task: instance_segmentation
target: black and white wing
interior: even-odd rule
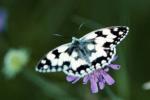
[[[125,26],[116,26],[112,27],[109,27],[96,30],[91,32],[84,36],[80,38],[80,43],[84,45],[82,45],[82,50],[81,48],[78,50],[74,52],[80,56],[77,56],[76,60],[70,63],[75,63],[73,62],[77,61],[77,64],[73,64],[75,65],[75,68],[73,67],[72,66],[67,69],[66,73],[69,75],[78,76],[78,77],[82,77],[93,72],[98,69],[103,68],[109,64],[110,64],[114,57],[116,53],[116,48],[115,48],[117,44],[118,44],[124,39],[127,34],[129,30],[129,28]],[[78,59],[80,59],[85,63],[80,63],[80,60],[78,63]],[[86,56],[81,56],[84,55]]]
[[[104,67],[108,65],[113,59],[116,53],[116,45],[120,43],[120,41],[124,39],[127,34],[129,30],[129,28],[125,26],[113,26],[115,27],[111,27],[99,29],[91,32],[79,39],[80,46],[73,45],[72,43],[65,44],[56,48],[48,53],[44,58],[42,58],[38,65],[37,64],[36,70],[40,72],[50,72],[63,71],[65,74],[80,77],[82,77],[86,75],[91,73],[96,70]]]
[[[48,53],[41,59],[36,68],[36,71],[45,73],[46,72],[56,72],[63,71],[65,74],[79,77],[82,77],[84,75],[89,73],[85,73],[84,69],[85,70],[87,69],[88,72],[91,72],[92,70],[89,65],[83,57],[80,57],[80,55],[78,49],[79,48],[73,47],[72,48],[71,43],[67,43],[69,44],[65,44],[56,48]]]
[[[65,52],[70,46],[69,42],[68,44],[65,44],[58,47],[54,49],[49,52],[41,59],[36,68],[36,71],[41,72],[54,72],[61,71],[68,68],[69,64],[70,64],[69,59],[70,59],[69,55]]]
[[[98,29],[89,33],[81,38],[83,40],[88,40],[86,41],[92,40],[97,44],[101,45],[102,47],[109,48],[114,47],[118,44],[125,38],[128,33],[129,29],[127,26],[111,26],[113,27],[108,27],[100,29]]]
[[[96,70],[97,69],[102,68],[109,64],[110,64],[110,63],[113,59],[116,53],[116,48],[115,48],[117,44],[119,44],[126,36],[129,30],[129,28],[125,26],[112,26],[114,27],[109,27],[96,30],[89,33],[81,38],[79,38],[83,41],[87,41],[87,43],[88,41],[87,46],[88,51],[89,49],[90,55],[89,57],[90,61]]]

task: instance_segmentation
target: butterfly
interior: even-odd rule
[[[83,77],[93,72],[98,69],[104,68],[106,66],[110,64],[116,54],[116,46],[125,38],[128,33],[129,29],[127,26],[111,26],[113,27],[109,27],[98,29],[89,33],[86,35],[78,39],[79,38],[72,37],[72,42],[65,44],[62,45],[50,51],[41,59],[36,68],[36,71],[45,73],[46,72],[58,72],[63,71],[65,74],[77,77]]]

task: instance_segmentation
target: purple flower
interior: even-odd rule
[[[3,32],[5,28],[6,25],[7,13],[4,9],[0,8],[0,32]]]
[[[116,70],[118,70],[120,67],[120,65],[116,64],[110,64],[108,65],[103,68],[97,70],[90,74],[85,76],[83,79],[83,84],[87,84],[89,81],[91,85],[91,91],[92,93],[96,93],[100,90],[103,90],[106,84],[108,85],[112,85],[116,82],[115,81],[107,72],[108,72],[110,68]],[[80,78],[79,77],[71,76],[67,76],[66,79],[67,81],[72,83],[73,84],[77,82],[77,80],[78,82]],[[115,57],[113,61],[117,59]]]

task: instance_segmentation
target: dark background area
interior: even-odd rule
[[[6,22],[7,24],[4,30],[0,32],[0,58],[1,70],[4,66],[3,65],[4,57],[8,50],[12,48],[26,48],[30,50],[30,57],[29,62],[23,70],[15,77],[11,79],[7,80],[1,72],[0,76],[0,98],[3,100],[58,100],[81,100],[115,100],[112,95],[114,95],[121,99],[117,100],[150,100],[150,91],[144,90],[142,89],[142,85],[146,82],[150,80],[150,69],[149,65],[150,49],[150,0],[0,0],[0,8],[6,10],[8,17]],[[73,85],[67,82],[63,73],[53,73],[43,74],[35,72],[35,67],[40,58],[52,49],[60,45],[71,41],[72,36],[80,37],[95,29],[105,27],[118,25],[127,25],[130,29],[129,34],[125,40],[117,47],[117,51],[118,59],[116,63],[121,64],[121,69],[118,71],[111,71],[111,75],[113,76],[116,81],[116,85],[106,87],[111,91],[108,91],[105,89],[96,94],[90,94],[90,85],[82,85],[81,81]],[[79,26],[84,23],[84,24],[80,30],[78,30]],[[60,37],[52,34],[58,34],[63,35]]]

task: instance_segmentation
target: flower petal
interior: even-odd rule
[[[68,82],[72,82],[75,78],[74,76],[67,76],[66,79]]]
[[[101,73],[101,70],[98,77],[99,81],[100,82],[98,82],[100,90],[104,89],[105,85],[105,81],[106,82],[103,77]]]
[[[107,67],[103,70],[106,72],[110,71],[109,70],[109,67]]]
[[[100,90],[103,90],[105,86],[105,83],[101,81],[100,80],[99,85]]]
[[[97,83],[93,78],[90,79],[91,85],[91,92],[93,93],[97,93],[98,92],[98,88]]]
[[[72,84],[74,84],[81,79],[79,77],[75,77],[77,78],[73,81],[72,80]]]
[[[88,82],[90,78],[89,79],[89,75],[88,75],[84,77],[83,80],[83,84],[87,84],[87,82]]]
[[[114,56],[111,62],[113,62],[117,60],[118,56]]]
[[[108,85],[111,85],[115,83],[115,81],[110,75],[105,72],[106,71],[101,70],[101,73],[103,77]]]
[[[80,78],[78,77],[70,76],[70,75],[66,77],[66,79],[68,82],[72,82],[72,84],[76,83]]]
[[[115,70],[119,70],[120,69],[120,65],[116,64],[109,64],[108,66],[113,69]]]

